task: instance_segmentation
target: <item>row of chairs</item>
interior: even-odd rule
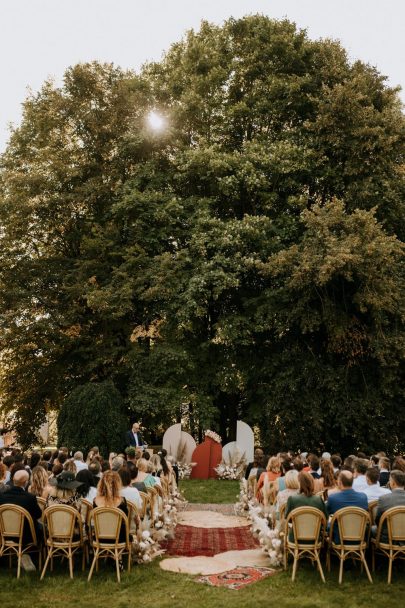
[[[331,555],[337,556],[340,562],[339,577],[339,583],[342,583],[344,562],[349,558],[360,561],[366,572],[369,582],[373,582],[368,566],[365,554],[371,537],[372,564],[372,571],[375,572],[375,558],[377,553],[389,559],[388,576],[388,584],[391,583],[393,562],[397,559],[405,559],[405,507],[394,507],[384,512],[379,522],[375,538],[370,536],[372,521],[370,513],[357,507],[350,507],[342,508],[333,515],[329,525],[329,533],[325,515],[318,509],[311,507],[299,507],[290,512],[285,520],[284,531],[284,566],[286,570],[289,554],[294,558],[293,565],[292,578],[294,582],[299,559],[307,557],[317,564],[322,581],[326,582],[320,559],[320,552],[326,542],[327,548],[326,565],[330,573]],[[386,526],[388,537],[388,542],[382,541],[382,530]],[[339,542],[335,542],[333,534],[336,526],[339,533]]]
[[[156,517],[160,515],[164,507],[164,492],[159,488],[149,488],[147,493],[140,492],[142,503],[141,510],[132,502],[127,500],[128,517],[118,508],[94,507],[88,500],[82,500],[81,514],[71,506],[57,504],[45,508],[45,500],[41,498],[37,499],[42,509],[42,523],[44,535],[44,543],[38,538],[32,517],[25,509],[16,505],[8,504],[0,506],[0,557],[8,556],[10,568],[13,555],[17,558],[17,578],[20,577],[23,554],[38,554],[42,581],[49,565],[53,570],[53,560],[57,557],[68,558],[70,578],[73,578],[74,557],[78,554],[82,553],[82,568],[84,572],[86,560],[89,564],[91,547],[93,554],[88,580],[92,578],[94,568],[98,569],[98,559],[110,557],[115,560],[118,581],[120,582],[120,564],[124,556],[128,555],[128,572],[131,564],[131,548],[130,535],[136,536],[143,529],[143,524],[148,520],[147,527],[153,528]],[[23,543],[24,528],[30,532],[31,542],[27,544]],[[125,530],[125,540],[120,539],[120,531]],[[42,569],[42,558],[46,561]]]

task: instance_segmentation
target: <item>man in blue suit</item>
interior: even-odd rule
[[[139,447],[143,449],[146,445],[140,432],[140,427],[139,423],[134,423],[131,430],[126,433],[126,446],[130,446]]]
[[[349,507],[358,507],[368,511],[368,500],[365,493],[356,491],[352,489],[353,481],[353,474],[349,471],[344,470],[339,473],[338,480],[338,487],[340,491],[329,495],[327,503],[327,511],[329,515],[332,515],[342,508]],[[333,539],[335,543],[339,543],[340,541],[338,528],[335,524],[333,532]]]

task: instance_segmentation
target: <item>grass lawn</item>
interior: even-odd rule
[[[218,503],[222,504],[227,503],[235,503],[239,492],[239,481],[210,479],[208,480],[196,480],[186,480],[180,481],[179,487],[181,492],[190,503]]]
[[[38,573],[23,573],[19,581],[15,578],[16,570],[8,570],[7,561],[0,562],[0,608],[129,608],[136,605],[142,608],[265,608],[400,608],[404,605],[405,581],[405,563],[394,565],[393,583],[389,588],[386,583],[387,563],[374,576],[374,585],[369,584],[365,574],[361,574],[358,566],[345,571],[343,585],[338,585],[338,564],[334,561],[331,574],[325,573],[327,581],[324,586],[317,572],[307,560],[299,565],[296,582],[291,582],[291,561],[288,573],[281,572],[269,578],[236,591],[211,587],[196,582],[195,577],[161,571],[158,560],[149,565],[134,566],[130,574],[123,574],[121,584],[117,584],[112,563],[101,565],[99,573],[94,573],[92,581],[87,583],[87,572],[83,574],[77,569],[73,582],[69,579],[67,563],[61,564],[59,560],[55,560],[55,573],[48,573],[44,581],[40,582]],[[238,482],[209,480],[203,482],[192,480],[181,482],[181,488],[190,502],[223,503],[234,503],[239,487]]]
[[[73,582],[69,580],[67,564],[56,568],[56,572],[48,575],[42,583],[37,573],[23,574],[19,582],[15,577],[15,570],[10,571],[4,566],[0,567],[0,605],[5,607],[26,608],[126,608],[136,605],[146,608],[248,608],[252,606],[256,608],[315,608],[399,608],[403,605],[405,589],[405,567],[395,568],[393,582],[389,588],[386,584],[386,567],[374,577],[375,582],[372,586],[358,568],[345,572],[343,585],[338,585],[338,567],[336,562],[324,586],[311,564],[304,562],[299,568],[295,584],[291,584],[290,573],[281,573],[237,591],[215,588],[195,582],[192,576],[163,572],[156,561],[150,565],[135,566],[130,575],[123,574],[121,584],[116,583],[112,564],[101,568],[99,573],[95,573],[91,582],[87,583],[85,575],[77,571]]]

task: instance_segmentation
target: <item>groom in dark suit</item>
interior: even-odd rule
[[[143,448],[145,445],[142,435],[140,432],[140,427],[139,423],[134,423],[131,430],[126,432],[126,445],[131,446]]]

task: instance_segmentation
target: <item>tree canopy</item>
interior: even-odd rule
[[[26,444],[30,443],[48,408],[58,409],[77,386],[110,381],[121,395],[129,416],[138,416],[157,436],[167,424],[182,418],[196,436],[209,424],[232,440],[237,417],[259,427],[263,443],[270,449],[325,446],[349,451],[357,447],[396,449],[404,445],[404,202],[403,158],[405,123],[396,89],[388,88],[376,69],[359,61],[351,63],[339,42],[311,40],[291,22],[252,16],[215,26],[205,23],[169,49],[161,62],[147,64],[138,75],[96,63],[75,66],[67,70],[62,88],[49,83],[25,102],[23,119],[0,162],[0,306],[2,369],[1,391],[5,409],[14,413],[15,427]],[[168,127],[160,133],[148,128],[146,117],[152,108],[166,117]]]

